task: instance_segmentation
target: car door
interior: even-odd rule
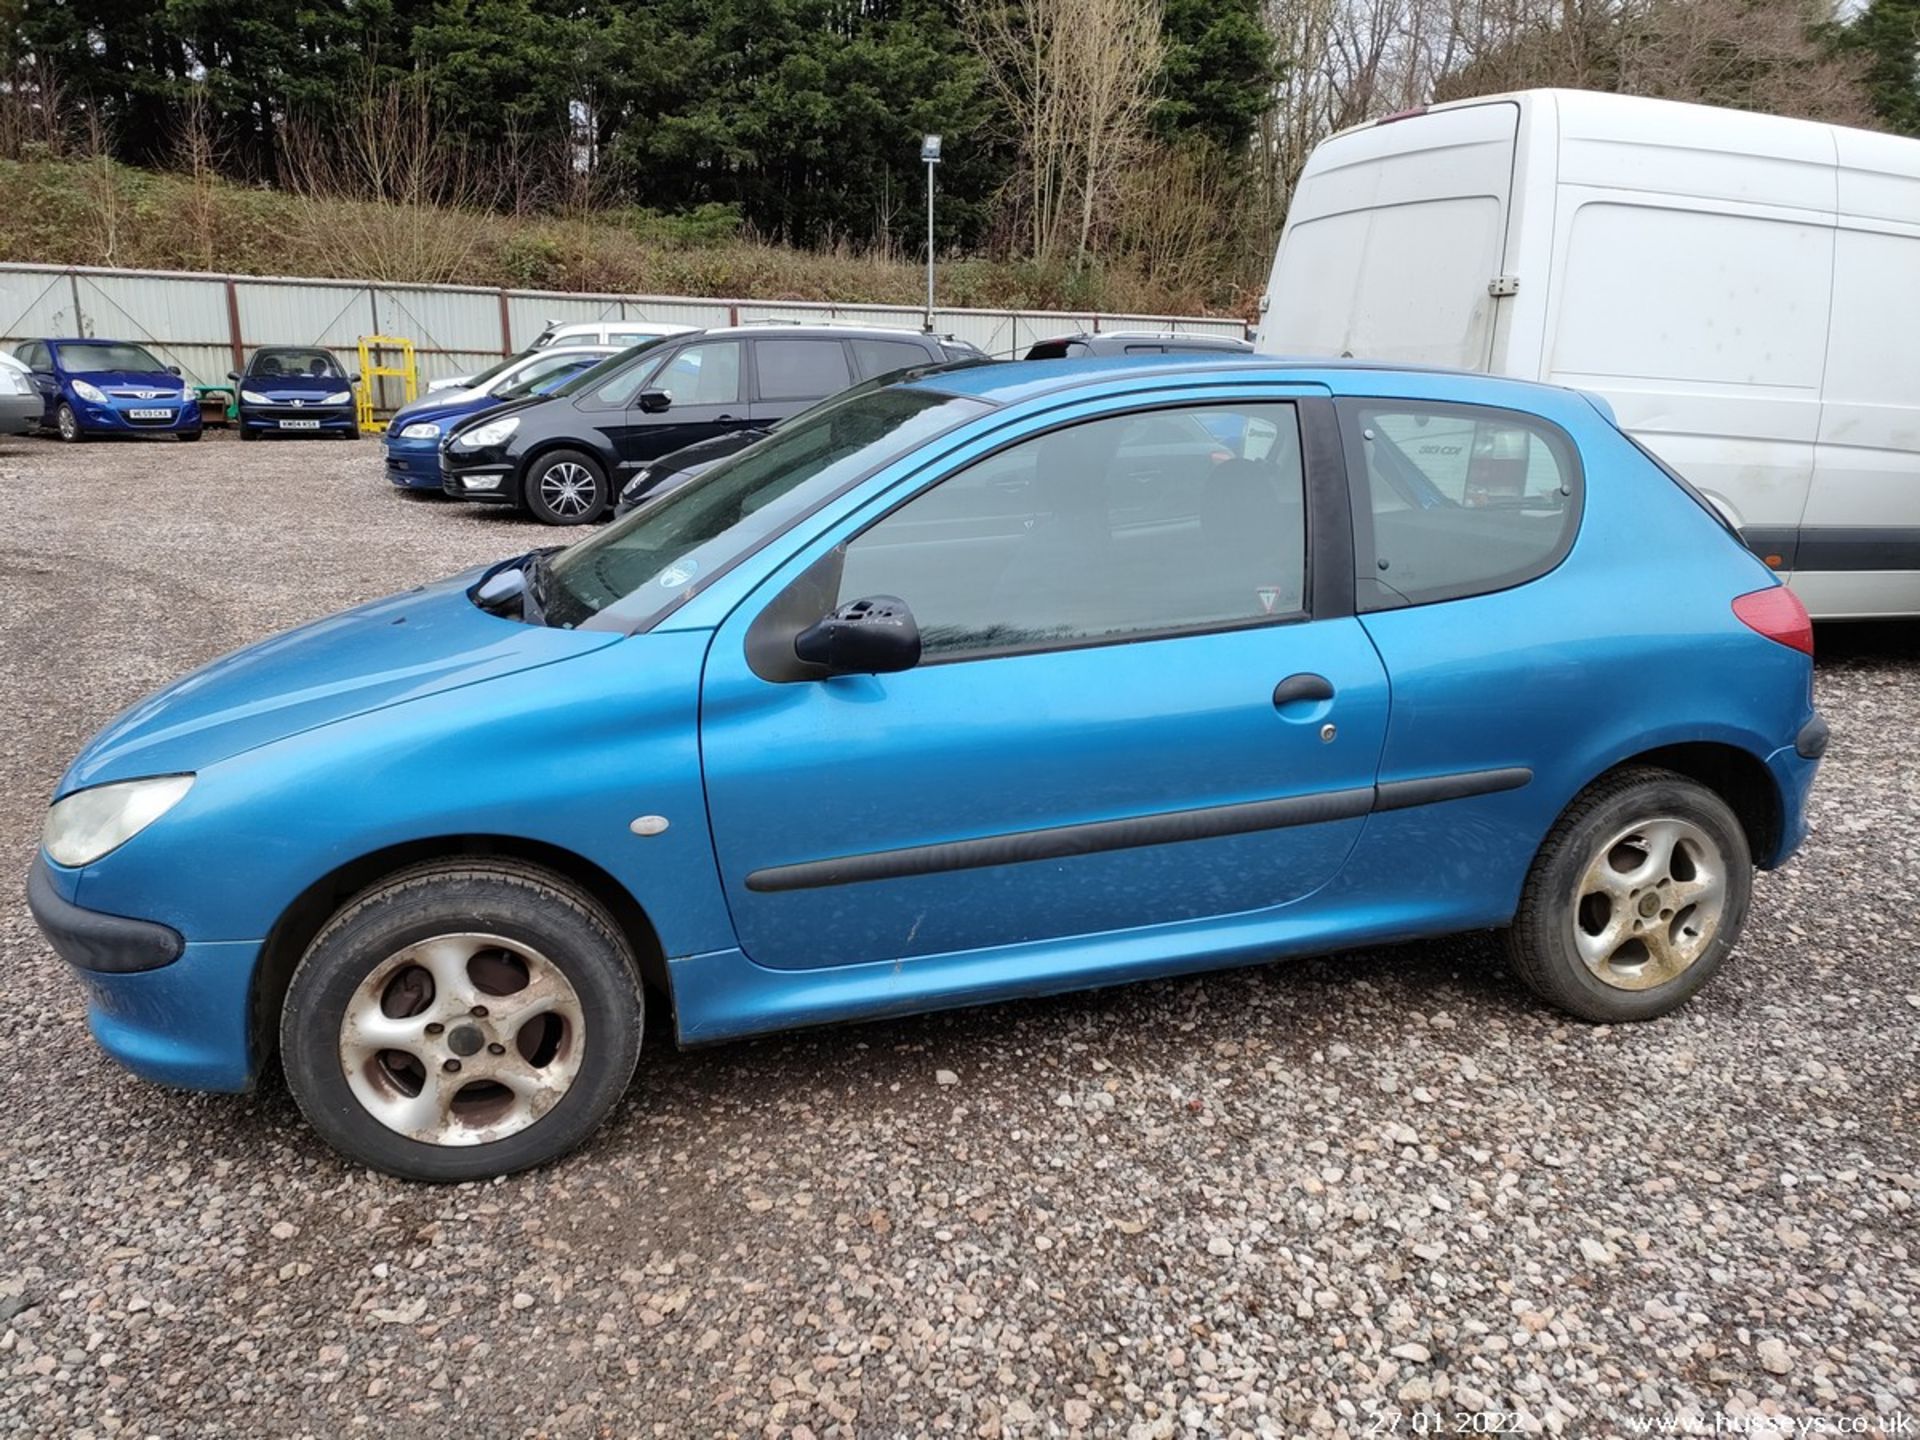
[[[60,400],[60,388],[58,378],[54,373],[50,346],[43,342],[32,342],[16,352],[19,358],[30,367],[32,382],[41,396],[43,404],[43,419],[49,422]]]
[[[742,343],[734,339],[699,340],[681,347],[655,369],[618,414],[607,418],[602,428],[607,430],[623,473],[683,446],[750,424],[743,371]],[[644,409],[641,396],[663,391],[671,398],[667,408],[657,412]]]
[[[975,951],[1263,912],[1303,900],[1337,873],[1363,826],[1388,715],[1384,669],[1339,590],[1350,574],[1350,528],[1339,495],[1337,443],[1314,445],[1314,485],[1302,461],[1300,411],[1330,434],[1330,401],[1271,398],[1142,413],[1130,408],[1039,431],[959,463],[897,508],[821,539],[812,568],[769,584],[716,632],[703,684],[702,753],[717,854],[741,947],[762,966],[797,969]],[[873,595],[899,596],[916,614],[925,647],[920,665],[899,674],[769,679],[750,657],[749,634],[796,606],[820,609]],[[1187,496],[1141,511],[1127,479],[1134,445],[1230,408],[1245,451],[1193,472]],[[1309,537],[1321,588],[1307,589]]]
[[[836,337],[757,338],[750,343],[754,374],[753,420],[757,427],[772,426],[854,383],[845,342]]]

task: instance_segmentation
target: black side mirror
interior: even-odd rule
[[[357,372],[348,375],[349,384],[358,385],[361,381],[361,375]]]
[[[871,596],[846,603],[796,636],[793,642],[794,655],[803,662],[822,666],[835,674],[877,674],[909,670],[920,661],[922,644],[916,621],[905,603],[895,596]]]
[[[651,389],[642,391],[638,397],[638,405],[642,412],[652,414],[662,413],[668,410],[672,403],[672,394],[663,390]]]
[[[240,381],[241,377],[239,372],[230,370],[227,374],[227,378],[231,381],[236,382]]]
[[[180,366],[176,365],[170,365],[166,367],[167,373],[177,376],[182,375],[182,370]]]

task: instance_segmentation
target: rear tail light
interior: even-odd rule
[[[1736,617],[1753,630],[1771,640],[1811,656],[1814,652],[1813,630],[1808,612],[1792,590],[1782,585],[1741,595],[1733,601],[1732,608]]]

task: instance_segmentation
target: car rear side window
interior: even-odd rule
[[[932,364],[934,359],[920,346],[908,341],[873,339],[855,339],[850,342],[860,379],[865,379],[897,370]]]
[[[1024,650],[1057,649],[1274,622],[1299,617],[1304,609],[1306,534],[1301,446],[1294,408],[1283,402],[1151,411],[1088,421],[1015,443],[924,490],[852,540],[845,549],[838,603],[876,595],[898,596],[914,612],[928,659],[971,659]]]
[[[815,400],[837,393],[852,383],[844,346],[839,339],[757,340],[754,345],[759,397],[764,400]]]
[[[1358,605],[1366,611],[1454,599],[1505,589],[1545,574],[1565,557],[1577,529],[1582,497],[1580,469],[1574,445],[1562,430],[1542,419],[1502,409],[1434,402],[1350,400],[1340,402],[1355,528]]]

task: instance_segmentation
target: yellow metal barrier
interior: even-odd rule
[[[376,382],[383,378],[399,379],[403,384],[404,394],[403,404],[412,402],[417,396],[417,371],[413,341],[406,338],[382,335],[360,336],[358,343],[360,378],[357,390],[357,421],[362,432],[377,433],[386,429],[387,419],[375,416]],[[398,353],[399,364],[381,364],[382,356]]]

